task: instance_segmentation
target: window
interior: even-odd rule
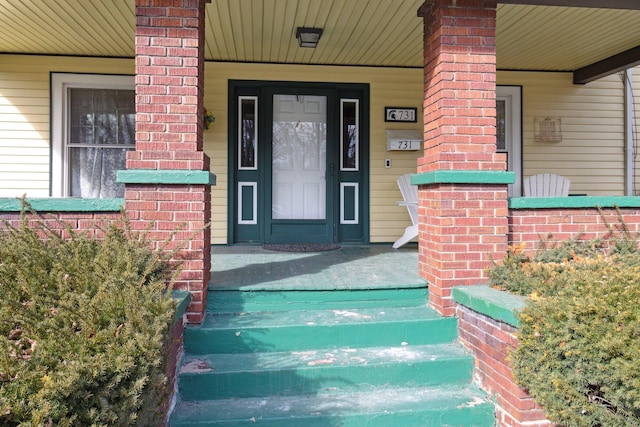
[[[238,145],[238,170],[257,170],[257,152],[258,148],[257,127],[257,118],[258,97],[254,96],[239,96],[239,116],[238,131],[240,143]]]
[[[126,152],[135,148],[135,96],[133,76],[53,73],[51,78],[52,90],[51,100],[52,114],[52,195],[60,197],[107,198],[124,198],[124,185],[116,183],[116,171],[125,169]]]
[[[359,149],[358,145],[359,141],[358,128],[358,99],[341,99],[340,103],[341,107],[341,171],[356,171],[359,169],[358,154]]]
[[[508,190],[509,197],[521,197],[522,179],[522,101],[522,88],[518,86],[497,86],[496,115],[497,151],[506,153],[507,159],[507,170],[515,173],[515,183],[509,185]]]

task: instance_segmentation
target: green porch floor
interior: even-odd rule
[[[373,244],[371,245],[344,245],[339,249],[331,251],[300,253],[279,252],[264,249],[260,246],[241,245],[212,247],[212,276],[209,286],[210,290],[240,290],[247,291],[270,290],[293,290],[308,291],[419,288],[426,287],[426,282],[418,275],[418,252],[417,245],[408,245],[399,249],[393,249],[390,244]]]

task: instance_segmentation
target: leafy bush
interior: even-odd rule
[[[163,350],[176,307],[167,290],[168,259],[151,250],[144,236],[131,232],[125,219],[104,229],[104,238],[99,240],[69,229],[70,239],[62,239],[41,220],[30,223],[25,215],[17,229],[6,224],[0,235],[0,424],[10,426],[160,425],[158,409],[166,397],[166,355]]]
[[[555,246],[543,246],[533,257],[527,257],[519,250],[512,250],[503,264],[491,272],[492,281],[500,287],[529,296],[528,304],[519,314],[519,345],[511,356],[513,372],[517,383],[527,388],[536,401],[542,405],[550,420],[565,426],[640,426],[640,283],[640,256],[637,236],[632,236],[623,224],[603,240],[585,241],[572,240]]]

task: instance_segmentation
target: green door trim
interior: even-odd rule
[[[327,119],[327,156],[333,150],[333,156],[327,159],[327,177],[330,173],[329,168],[332,162],[335,166],[334,176],[327,180],[327,195],[328,217],[332,217],[331,235],[327,237],[327,243],[339,242],[344,243],[369,243],[370,234],[369,229],[370,208],[369,191],[369,152],[370,121],[369,104],[369,84],[261,81],[249,80],[230,80],[228,84],[228,183],[228,203],[227,226],[228,243],[264,243],[268,233],[266,227],[270,225],[271,217],[271,187],[264,184],[271,181],[271,167],[264,167],[267,162],[271,164],[271,126],[266,126],[265,117],[271,124],[272,116],[272,93],[291,94],[316,94],[328,96]],[[357,181],[358,187],[358,200],[359,224],[340,225],[340,185],[346,173],[339,171],[340,151],[339,143],[331,142],[332,138],[339,138],[339,127],[340,111],[339,107],[340,99],[357,98],[360,103],[359,119],[360,145],[360,161]],[[237,101],[239,96],[257,96],[260,100],[258,104],[259,116],[258,146],[259,169],[250,173],[237,170],[238,105]],[[237,198],[238,184],[248,175],[258,183],[258,224],[237,228],[238,202]],[[354,178],[348,177],[345,182],[352,183]],[[287,220],[275,220],[285,225]],[[243,234],[246,229],[252,229],[247,235]],[[309,221],[310,226],[314,225],[314,221]],[[331,129],[336,130],[333,136]]]

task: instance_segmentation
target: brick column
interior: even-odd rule
[[[136,78],[136,149],[127,156],[127,170],[118,175],[119,180],[126,183],[125,208],[133,226],[138,229],[150,229],[149,236],[159,248],[166,240],[172,240],[167,248],[183,247],[174,257],[182,262],[182,270],[177,279],[176,288],[190,291],[192,298],[187,313],[188,320],[193,323],[201,322],[206,304],[206,290],[210,275],[210,232],[208,225],[211,215],[210,185],[215,182],[209,172],[209,159],[203,151],[203,115],[204,47],[205,4],[208,0],[135,0],[136,23],[135,56]]]
[[[412,178],[412,183],[419,185],[419,246],[420,274],[429,282],[429,303],[443,315],[455,315],[455,310],[451,298],[451,287],[486,283],[486,270],[492,259],[501,260],[507,249],[507,183],[513,182],[513,174],[506,172],[506,155],[496,153],[496,141],[495,78],[496,74],[495,45],[496,0],[431,0],[424,3],[417,13],[424,21],[424,156],[418,160],[418,174]]]

